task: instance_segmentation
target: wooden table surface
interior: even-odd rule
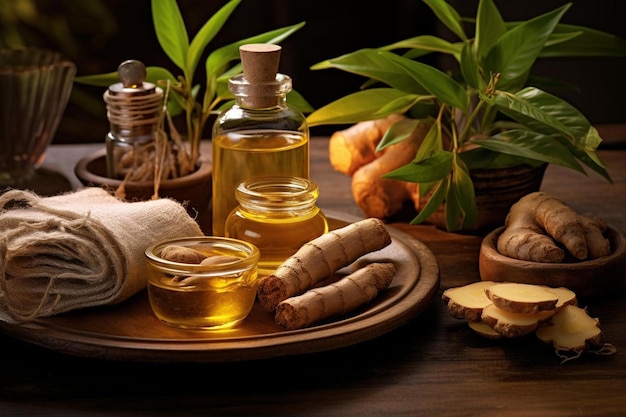
[[[589,314],[599,318],[606,341],[616,346],[617,353],[610,356],[587,355],[563,365],[551,347],[540,342],[533,336],[515,340],[493,341],[474,334],[464,322],[451,318],[439,295],[425,311],[404,325],[378,338],[343,348],[304,355],[227,363],[144,363],[90,359],[63,354],[0,335],[0,416],[193,416],[197,415],[284,416],[533,416],[550,417],[573,416],[626,416],[626,297],[620,294],[602,300],[584,300]],[[542,189],[562,199],[581,213],[604,217],[612,227],[626,234],[626,151],[621,143],[600,152],[615,182],[611,185],[593,173],[589,177],[553,166],[547,169]],[[440,265],[441,290],[479,280],[477,255],[482,236],[446,233],[429,226],[395,223],[391,225],[422,241],[435,255]],[[321,187],[319,204],[322,208],[362,217],[351,196],[350,179],[333,171],[328,161],[327,138],[315,137],[312,141],[312,177]],[[79,187],[72,170],[78,159],[102,145],[56,145],[49,149],[42,181],[50,188]]]

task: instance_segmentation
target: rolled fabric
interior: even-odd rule
[[[147,280],[144,252],[149,245],[165,240],[182,237],[203,235],[199,226],[180,203],[170,199],[161,199],[138,202],[122,202],[103,189],[90,187],[72,193],[51,197],[40,197],[27,191],[12,190],[0,195],[0,314],[4,320],[21,322],[82,308],[122,302],[145,288]]]

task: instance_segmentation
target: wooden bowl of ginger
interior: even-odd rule
[[[506,228],[500,227],[486,235],[481,244],[479,256],[479,268],[481,280],[486,281],[513,282],[542,285],[553,287],[565,287],[575,292],[578,297],[583,299],[613,296],[622,292],[626,287],[626,239],[620,232],[610,227],[605,230],[605,237],[610,241],[610,254],[594,259],[580,261],[569,255],[561,262],[556,263],[521,260],[503,255],[497,250],[497,240]]]

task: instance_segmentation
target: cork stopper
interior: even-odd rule
[[[283,95],[292,88],[290,78],[278,72],[281,50],[281,46],[270,44],[246,44],[239,48],[241,61],[244,73],[229,80],[229,90],[242,99],[242,104],[250,108],[269,108],[279,105],[279,95]]]
[[[277,74],[280,60],[281,46],[270,44],[248,44],[243,45],[239,48],[241,61],[242,62],[244,78],[251,83],[265,83],[274,81]]]

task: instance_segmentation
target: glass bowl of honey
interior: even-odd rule
[[[148,267],[148,280],[147,287],[150,304],[153,312],[161,321],[176,327],[194,329],[225,329],[234,327],[247,317],[255,303],[258,277],[259,250],[255,245],[238,239],[206,236],[175,239],[158,243],[146,249],[145,256]]]

